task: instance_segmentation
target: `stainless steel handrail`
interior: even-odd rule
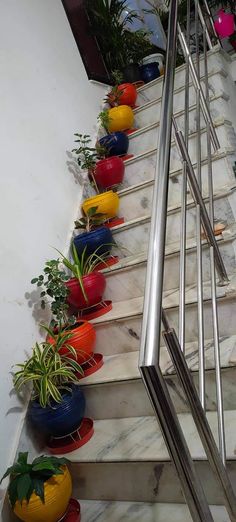
[[[205,97],[201,86],[199,64],[195,67],[184,35],[177,21],[177,8],[178,0],[171,0],[169,14],[169,26],[167,44],[167,59],[164,80],[158,146],[158,154],[155,178],[148,257],[139,366],[142,378],[161,427],[163,435],[181,481],[183,491],[194,522],[212,522],[212,516],[190,455],[159,364],[161,327],[163,322],[165,330],[163,335],[175,369],[179,377],[209,461],[219,480],[225,500],[225,504],[232,521],[236,522],[236,499],[225,467],[223,454],[221,458],[208,424],[204,409],[205,392],[203,387],[200,401],[184,357],[184,333],[182,329],[182,345],[181,347],[174,330],[170,328],[167,315],[162,307],[165,248],[169,171],[171,140],[171,126],[173,125],[177,146],[183,160],[183,170],[188,176],[188,183],[194,200],[199,211],[199,227],[198,235],[200,239],[200,222],[201,222],[211,249],[212,263],[211,268],[216,266],[221,282],[227,282],[228,278],[213,230],[213,211],[209,217],[201,192],[201,174],[199,169],[198,180],[195,175],[183,134],[178,128],[173,112],[174,77],[177,34],[189,66],[199,105],[198,117],[200,121],[200,106],[206,122],[210,148],[217,150],[220,146],[210,113],[207,92]],[[218,335],[216,305],[216,285],[212,269],[212,292],[214,335]],[[196,16],[199,16],[198,2],[195,0],[196,8]],[[220,361],[216,362],[217,380],[219,367]],[[199,155],[198,168],[201,169],[201,159]],[[199,138],[201,130],[199,125],[197,134]],[[217,358],[217,342],[215,342],[215,352]],[[202,273],[199,280],[202,286]],[[204,345],[202,355],[204,359]],[[216,395],[219,396],[219,388]]]

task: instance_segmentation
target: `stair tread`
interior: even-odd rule
[[[83,522],[154,522],[158,520],[158,522],[187,522],[193,522],[188,508],[185,504],[167,503],[130,502],[126,501],[96,501],[85,500],[80,501],[82,518]],[[229,522],[230,519],[224,507],[222,506],[210,506],[211,511],[215,522]]]
[[[119,259],[117,263],[111,266],[104,269],[103,272],[108,276],[132,266],[134,266],[145,263],[147,260],[147,252],[141,252],[141,253],[128,256]],[[216,241],[220,243],[231,241],[236,237],[236,223],[234,223],[224,229],[220,235],[216,236]],[[165,255],[168,256],[179,253],[180,249],[179,241],[167,243],[165,251]],[[196,248],[196,238],[187,238],[186,243],[186,252]],[[207,245],[207,241],[202,239],[202,245]]]
[[[94,421],[94,435],[86,445],[70,453],[70,462],[114,462],[127,461],[132,462],[171,461],[157,421],[155,416],[146,416],[144,417],[138,417],[98,420]],[[206,460],[206,456],[200,440],[193,420],[191,414],[187,413],[180,413],[178,418],[184,433],[192,457],[196,460]],[[236,410],[229,410],[225,412],[227,460],[236,460],[235,450]],[[214,435],[217,437],[217,416],[216,412],[208,412],[207,417]]]
[[[138,367],[139,351],[134,351],[106,356],[104,356],[104,365],[99,371],[81,380],[81,385],[92,385],[141,379]],[[236,366],[236,334],[234,335],[220,338],[221,367],[224,368]],[[198,341],[186,343],[186,360],[190,369],[194,371],[198,371]],[[171,375],[175,372],[166,348],[161,346],[160,362],[160,366],[164,375]],[[207,371],[215,368],[214,359],[214,343],[212,339],[205,341],[205,365]]]
[[[121,318],[137,316],[142,314],[143,308],[143,297],[138,297],[127,300],[115,302],[113,304],[112,310],[104,315],[92,320],[93,324],[105,323],[116,320]],[[176,308],[179,302],[179,289],[173,289],[167,290],[163,293],[163,301],[165,309]],[[226,286],[217,286],[217,294],[218,298],[221,298],[235,295],[236,285],[236,275],[234,274],[230,276],[230,283]],[[186,304],[192,304],[196,303],[197,295],[197,288],[196,284],[186,286]],[[203,282],[203,292],[204,300],[208,300],[211,295],[211,285],[210,281]]]

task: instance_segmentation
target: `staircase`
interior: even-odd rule
[[[156,145],[160,128],[159,124],[163,79],[159,78],[139,89],[135,121],[136,131],[131,135],[129,151],[134,157],[126,161],[125,180],[120,192],[120,216],[124,216],[125,222],[113,229],[120,261],[105,271],[107,281],[106,298],[113,300],[113,309],[105,315],[92,321],[96,327],[97,335],[96,351],[104,354],[105,363],[101,370],[81,381],[87,402],[87,415],[95,419],[95,435],[85,446],[70,454],[75,495],[82,501],[82,522],[133,522],[170,522],[188,522],[192,520],[182,492],[180,482],[168,452],[139,372],[138,365],[146,268],[156,157]],[[216,46],[208,54],[208,64],[210,95],[210,110],[221,148],[212,155],[215,219],[226,227],[216,239],[229,277],[229,285],[217,286],[217,297],[219,316],[220,345],[226,433],[227,467],[232,484],[236,485],[236,445],[235,441],[236,421],[236,397],[234,389],[236,374],[236,280],[235,267],[236,245],[236,182],[233,167],[236,157],[236,108],[235,85],[230,74],[231,58]],[[214,522],[226,522],[230,519],[223,505],[224,501],[221,489],[206,457],[184,394],[163,340],[161,340],[160,366],[163,374],[211,510]],[[178,332],[180,240],[181,230],[181,188],[182,166],[176,145],[173,139],[171,149],[163,303],[170,325]],[[185,346],[186,362],[198,387],[198,332],[197,309],[196,226],[196,211],[192,196],[187,193],[186,267],[186,314]],[[217,428],[214,349],[212,334],[211,290],[208,243],[203,239],[203,297],[204,301],[206,404],[208,420],[217,441]],[[185,65],[175,70],[174,113],[179,129],[184,129]],[[190,80],[189,97],[189,152],[195,172],[197,160],[196,96],[194,88]],[[204,201],[208,209],[207,154],[206,122],[201,117],[202,173],[202,192]],[[201,82],[204,86],[203,56],[200,61]]]

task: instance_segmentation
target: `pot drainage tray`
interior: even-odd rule
[[[110,256],[110,257],[104,260],[105,261],[100,263],[96,266],[96,270],[99,271],[111,266],[119,262],[119,257],[117,256]]]
[[[69,502],[69,504],[67,510],[65,514],[58,522],[80,522],[81,520],[81,513],[80,506],[79,502],[75,499],[71,498]]]
[[[80,312],[80,314],[78,318],[82,318],[87,320],[91,320],[99,317],[105,314],[111,310],[112,308],[112,301],[108,300],[106,300],[88,309],[84,309],[84,310]]]
[[[98,353],[96,353],[87,361],[81,365],[84,372],[84,374],[82,378],[85,377],[87,377],[91,375],[100,369],[103,365],[103,355]]]
[[[51,437],[48,444],[47,448],[49,452],[55,455],[60,454],[64,454],[69,453],[81,447],[89,441],[94,433],[93,420],[89,418],[83,418],[82,422],[77,430],[63,437]]]
[[[124,217],[117,217],[115,218],[114,218],[105,223],[105,225],[107,228],[111,228],[122,224],[124,223]]]

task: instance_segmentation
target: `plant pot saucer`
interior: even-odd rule
[[[99,271],[107,268],[108,267],[113,265],[119,262],[119,257],[117,256],[110,256],[110,257],[104,260],[105,261],[100,263],[96,266],[96,270]]]
[[[91,375],[97,371],[102,367],[104,362],[103,359],[103,355],[98,353],[95,353],[90,359],[81,365],[84,372],[83,378],[87,377]]]
[[[108,300],[106,300],[92,307],[82,310],[81,311],[78,319],[82,318],[88,320],[88,321],[99,317],[105,314],[111,310],[112,308],[112,301]]]
[[[66,454],[71,452],[81,447],[89,441],[94,433],[93,420],[89,418],[83,418],[82,422],[78,428],[78,429],[73,432],[63,437],[51,437],[49,441],[47,446],[47,450],[52,454],[56,455],[61,454]]]
[[[124,217],[115,217],[117,218],[113,218],[106,223],[105,224],[106,227],[108,228],[112,228],[112,227],[120,225],[124,223]]]
[[[126,135],[130,135],[138,130],[138,128],[134,128],[130,129],[129,129],[125,131],[124,131]]]
[[[136,88],[137,89],[142,86],[144,85],[144,81],[142,80],[138,80],[140,81],[132,82],[132,83]]]
[[[67,510],[65,514],[58,522],[80,522],[81,520],[81,511],[79,502],[75,499],[71,498],[69,502],[69,504]]]
[[[134,157],[134,154],[127,154],[120,157],[124,160],[122,161],[124,161],[128,160]]]

